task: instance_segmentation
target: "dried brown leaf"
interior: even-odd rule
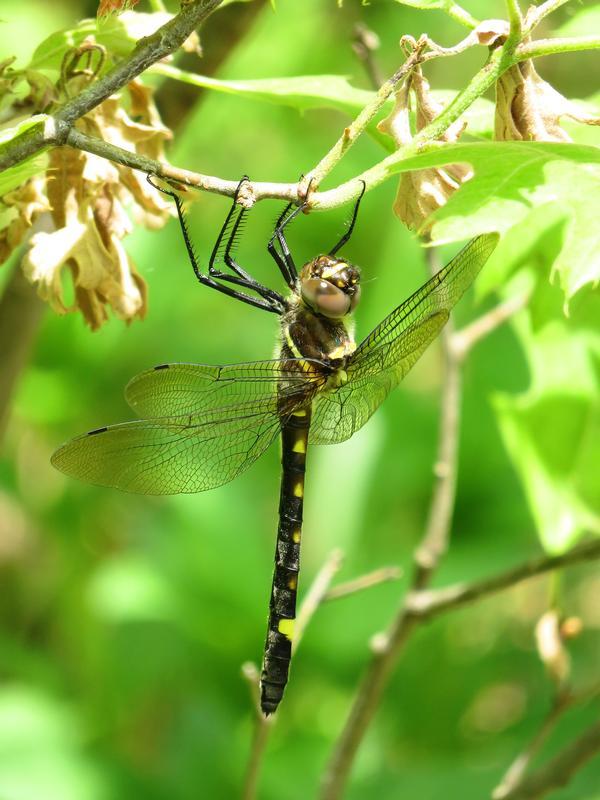
[[[553,609],[544,613],[537,623],[535,631],[538,653],[551,678],[559,686],[564,685],[569,676],[570,670],[570,658],[564,644],[560,629],[560,620],[557,611]]]
[[[567,142],[573,141],[560,124],[561,117],[566,116],[582,123],[596,125],[600,124],[600,118],[584,112],[558,92],[537,73],[532,61],[525,61],[509,68],[499,79],[496,85],[495,136],[497,140],[549,141]]]
[[[435,211],[446,203],[451,194],[459,188],[461,183],[470,178],[473,172],[469,165],[456,164],[438,168],[431,168],[408,172],[401,175],[393,210],[398,217],[409,229],[416,230],[423,234],[430,230],[431,224],[428,220]],[[431,96],[430,87],[418,66],[396,94],[395,106],[390,115],[378,124],[378,129],[392,137],[399,148],[411,142],[413,138],[410,121],[410,90],[415,91],[416,131],[420,130],[436,118],[443,109],[443,105]],[[464,130],[466,124],[458,120],[445,131],[441,138],[442,141],[456,141]]]

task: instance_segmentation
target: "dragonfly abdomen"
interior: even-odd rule
[[[273,713],[281,700],[287,683],[292,650],[293,630],[296,613],[296,604],[302,524],[306,455],[311,413],[310,407],[295,411],[282,425],[282,477],[279,512],[279,520],[267,634],[261,677],[261,709],[267,715]]]

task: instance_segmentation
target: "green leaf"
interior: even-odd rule
[[[124,56],[129,54],[139,39],[150,35],[172,18],[171,14],[160,12],[144,13],[128,10],[118,16],[112,15],[102,20],[94,19],[84,19],[76,27],[53,33],[37,47],[33,55],[29,68],[34,69],[59,70],[65,53],[73,47],[79,46],[88,36],[93,36],[96,42],[106,47],[110,56]]]
[[[543,546],[551,552],[563,552],[585,533],[600,533],[600,404],[598,400],[600,388],[600,338],[598,334],[600,315],[600,297],[597,292],[585,291],[574,301],[569,319],[561,315],[562,300],[560,290],[540,281],[528,308],[514,319],[513,324],[528,361],[531,377],[530,390],[520,395],[499,395],[493,400],[500,427],[508,452],[521,479]]]
[[[288,105],[302,111],[309,109],[328,107],[351,113],[357,113],[375,97],[374,92],[352,87],[345,77],[336,75],[297,76],[286,78],[277,78],[246,80],[222,80],[184,71],[170,65],[155,64],[150,71],[199,87],[241,96],[249,96],[255,99],[282,105]]]
[[[0,197],[11,191],[45,168],[46,158],[44,154],[37,154],[3,171],[0,175]],[[28,131],[39,125],[43,125],[48,118],[44,115],[35,115],[26,119],[15,126],[0,131],[0,156],[12,142],[22,135],[26,135]]]
[[[161,63],[152,66],[149,71],[201,88],[291,107],[301,111],[320,109],[334,109],[355,117],[375,96],[375,92],[353,87],[345,76],[327,75],[297,76],[282,78],[239,80],[221,80],[185,71],[170,65]],[[467,133],[473,136],[490,136],[494,126],[494,104],[487,100],[478,97],[463,117],[467,125]],[[387,150],[393,150],[392,140],[377,131],[375,119],[368,130]],[[436,90],[431,93],[434,100],[448,105],[457,94],[451,90]],[[389,98],[377,119],[388,113],[393,105],[393,98]]]
[[[433,239],[438,242],[456,241],[488,231],[506,232],[518,223],[524,223],[533,210],[545,206],[554,217],[561,217],[565,224],[564,242],[553,268],[568,301],[586,284],[600,282],[600,227],[597,223],[597,209],[600,204],[600,149],[589,145],[537,142],[476,142],[444,145],[390,165],[391,173],[466,161],[474,167],[475,175],[434,214]]]

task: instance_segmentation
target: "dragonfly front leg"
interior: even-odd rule
[[[279,512],[279,520],[267,632],[261,676],[261,708],[265,716],[275,712],[282,698],[287,683],[292,651],[293,631],[296,614],[296,601],[300,559],[306,455],[311,415],[311,407],[295,410],[282,425],[282,476]]]

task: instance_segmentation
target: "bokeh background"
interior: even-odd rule
[[[49,455],[64,440],[87,429],[131,418],[121,392],[130,377],[154,364],[172,361],[225,363],[271,357],[277,320],[197,285],[188,265],[175,221],[159,232],[137,229],[125,244],[150,286],[148,319],[127,326],[115,319],[92,335],[79,316],[44,315],[14,400],[0,458],[0,800],[182,800],[237,797],[249,751],[253,717],[241,663],[261,658],[272,565],[279,486],[279,454],[275,446],[236,482],[202,495],[155,499],[77,484],[51,469]],[[533,734],[551,703],[552,689],[536,654],[533,628],[555,588],[552,577],[544,577],[430,624],[417,633],[393,676],[354,769],[350,798],[485,798],[517,751]],[[301,591],[305,589],[334,547],[345,552],[341,581],[385,565],[407,565],[427,519],[438,423],[441,359],[436,343],[368,425],[350,443],[309,452]],[[354,25],[359,19],[381,36],[380,65],[386,75],[398,66],[400,34],[428,32],[439,43],[450,46],[464,31],[440,12],[422,12],[387,1],[361,7],[358,1],[277,0],[276,7],[259,1],[231,5],[211,18],[202,35],[205,58],[190,67],[203,73],[233,79],[332,73],[350,76],[353,85],[370,87],[351,46]],[[540,552],[521,485],[504,450],[489,401],[496,393],[522,391],[528,384],[527,366],[508,327],[480,344],[466,365],[458,489],[451,550],[436,578],[437,585],[484,576]],[[266,755],[260,798],[311,798],[369,656],[368,640],[390,622],[406,580],[324,605],[313,619],[294,660],[290,685]],[[168,158],[179,166],[233,179],[247,172],[254,179],[291,181],[314,165],[337,138],[347,118],[335,111],[306,112],[157,81],[160,112],[176,134]],[[356,234],[345,253],[363,269],[363,298],[357,322],[359,339],[427,277],[418,241],[391,214],[395,180],[366,196]],[[24,64],[39,40],[95,11],[95,2],[0,1],[1,58],[16,53]],[[600,578],[590,565],[562,575],[563,607],[584,619],[585,631],[570,647],[577,683],[597,678]],[[239,256],[263,280],[278,284],[264,245],[280,206],[266,201],[254,210]],[[540,61],[540,73],[566,95],[586,97],[596,89],[589,53]],[[339,237],[348,209],[302,219],[290,235],[299,261],[304,261]],[[190,224],[201,258],[207,258],[229,203],[223,198],[202,194],[190,210]],[[481,52],[468,52],[464,57],[432,63],[426,72],[434,88],[460,88],[481,63]],[[332,183],[358,173],[382,157],[379,146],[365,136],[336,170]],[[600,799],[600,767],[592,761],[556,799]],[[599,712],[593,704],[568,714],[543,752],[553,753]],[[471,293],[456,310],[459,325],[494,303],[493,297],[476,302]],[[503,16],[503,3],[474,0],[466,5],[477,16]],[[0,271],[4,283],[15,260]]]

